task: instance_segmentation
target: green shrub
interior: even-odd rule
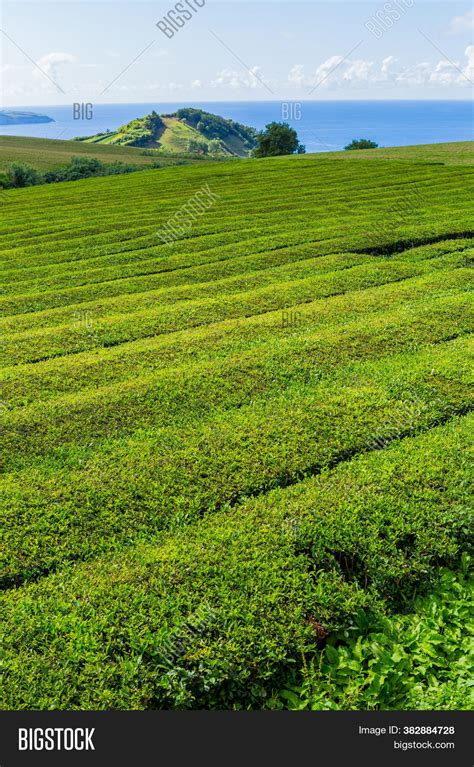
[[[47,183],[59,181],[73,181],[100,174],[104,167],[103,163],[97,159],[92,157],[86,157],[76,156],[71,159],[68,165],[57,171],[51,171],[45,174],[45,179]]]
[[[6,174],[9,186],[18,188],[31,186],[43,183],[43,178],[39,172],[29,164],[23,163],[13,163],[7,167]]]
[[[65,166],[55,171],[49,171],[44,174],[44,182],[51,183],[67,181],[74,181],[95,176],[101,176],[116,175],[126,173],[130,173],[139,170],[146,170],[148,166],[137,166],[120,162],[104,163],[95,158],[89,157],[76,156]]]

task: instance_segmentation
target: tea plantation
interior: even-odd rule
[[[3,470],[1,481],[1,708],[21,709],[468,707],[466,605],[473,582],[467,576],[472,535],[469,446],[472,441],[472,342],[473,172],[466,143],[357,156],[303,156],[177,167],[6,191],[0,195]],[[438,663],[417,660],[437,633],[444,637]],[[196,214],[187,205],[205,188],[211,202]],[[407,631],[412,651],[397,645],[397,631]],[[376,675],[371,660],[383,659]]]

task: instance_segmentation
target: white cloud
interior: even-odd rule
[[[452,62],[442,59],[434,66],[424,62],[411,67],[406,68],[397,74],[395,78],[397,82],[402,82],[409,85],[444,86],[469,86],[469,80],[472,83],[474,72],[474,46],[468,46],[464,52],[467,62],[464,68],[461,62],[457,61]]]
[[[261,68],[258,66],[252,66],[248,72],[241,70],[237,71],[233,70],[224,69],[220,71],[215,79],[210,82],[212,88],[223,88],[236,90],[239,89],[256,89],[264,87],[262,81],[264,79],[261,73]]]
[[[325,61],[312,73],[306,74],[304,65],[295,64],[288,73],[286,84],[300,90],[320,87],[329,90],[337,88],[378,87],[390,85],[417,86],[468,86],[468,80],[473,80],[474,58],[474,46],[468,46],[465,50],[466,64],[441,60],[434,64],[420,62],[410,66],[401,66],[395,56],[387,56],[378,64],[372,61],[361,59],[351,60],[338,56],[332,56]]]
[[[202,81],[198,79],[191,81],[191,87],[193,90],[197,90],[202,89],[203,85]]]
[[[381,80],[390,80],[394,75],[392,68],[394,67],[398,60],[393,56],[389,56],[383,59],[380,72],[381,76]]]
[[[318,84],[324,85],[329,82],[332,78],[336,78],[338,69],[344,60],[344,57],[339,55],[334,55],[329,58],[318,67],[313,76],[309,78],[310,80],[309,85],[314,86]]]
[[[287,83],[298,88],[308,88],[320,85],[327,87],[330,82],[335,83],[335,72],[344,60],[343,56],[336,55],[330,57],[321,64],[318,67],[313,73],[306,75],[304,65],[298,64],[292,67],[287,77]]]
[[[301,87],[305,84],[304,65],[298,64],[293,66],[289,73],[288,78],[288,82],[293,85],[297,87]]]
[[[395,81],[405,85],[420,86],[426,84],[429,80],[431,69],[431,65],[425,61],[410,67],[406,67],[399,71],[395,75]]]
[[[52,84],[46,79],[45,75],[56,84],[60,85],[59,79],[62,67],[67,64],[76,62],[76,57],[70,54],[61,52],[51,52],[43,56],[36,62],[37,64],[33,71],[33,75],[38,82],[45,88],[51,88]]]
[[[348,64],[342,76],[342,79],[347,82],[353,83],[357,83],[373,81],[373,62],[361,60],[357,60]]]
[[[447,61],[441,60],[430,74],[430,82],[449,85],[454,83],[458,76],[460,68],[459,64],[455,65]]]
[[[471,10],[466,12],[463,16],[457,16],[453,18],[450,22],[448,26],[448,33],[452,35],[462,35],[471,32],[474,28],[474,11]]]
[[[467,63],[463,71],[464,76],[468,78],[471,82],[474,81],[474,45],[469,45],[465,50],[465,55],[467,59]]]

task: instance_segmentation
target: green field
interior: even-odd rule
[[[472,441],[472,262],[474,251],[471,206],[473,176],[467,143],[194,165],[4,191],[1,195],[2,420],[5,447],[2,484],[2,709],[235,708],[467,708],[471,706],[466,632],[472,511],[468,446]],[[166,244],[158,234],[205,185],[215,201]],[[138,150],[78,144],[89,152],[140,155]],[[411,654],[396,640],[400,630],[406,632]]]

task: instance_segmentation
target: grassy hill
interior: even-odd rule
[[[256,131],[231,120],[194,108],[183,108],[172,114],[159,116],[155,111],[144,117],[136,119],[114,131],[83,138],[80,140],[97,144],[131,146],[140,146],[175,153],[181,153],[193,151],[218,155],[247,157],[256,145]]]
[[[55,170],[67,164],[72,157],[81,156],[96,158],[104,163],[110,163],[119,162],[141,166],[153,165],[170,166],[185,162],[189,164],[201,163],[215,158],[176,153],[172,156],[168,156],[143,148],[115,145],[104,143],[94,144],[76,141],[10,136],[0,136],[0,172],[6,170],[11,163],[16,162],[27,163],[41,171]]]
[[[472,440],[471,338],[472,324],[472,168],[438,145],[444,165],[432,164],[429,148],[399,150],[405,159],[354,157],[307,156],[189,166],[2,192],[1,236],[4,475],[2,479],[3,537],[2,588],[3,707],[40,709],[337,707],[467,708],[469,691],[464,574],[470,547],[470,469],[466,448]],[[200,192],[206,209],[190,218],[188,203]],[[172,221],[174,236],[167,245],[160,237]],[[347,637],[361,638],[356,652],[346,648]]]

